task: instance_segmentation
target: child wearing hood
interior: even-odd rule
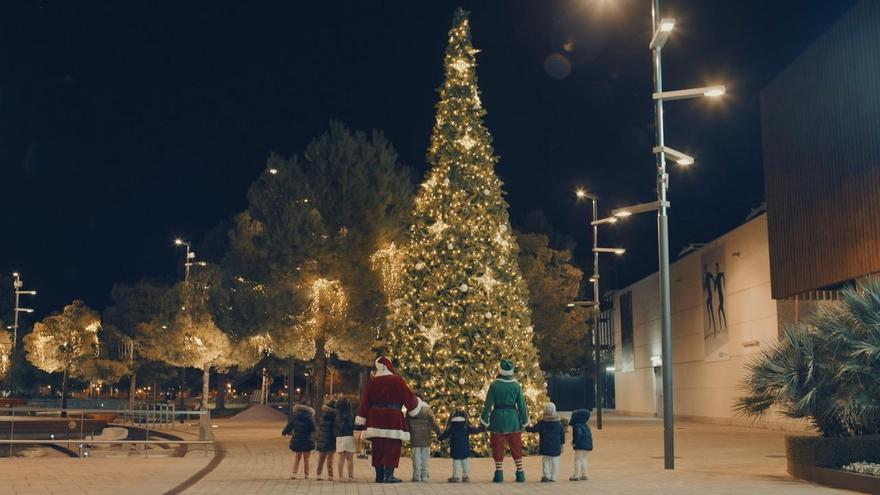
[[[341,479],[343,475],[346,462],[348,463],[348,480],[353,480],[353,460],[355,451],[354,430],[354,419],[352,415],[350,401],[345,398],[341,398],[336,405],[337,412],[336,423],[336,453],[339,454],[338,472]]]
[[[430,449],[432,437],[432,431],[439,435],[441,434],[441,430],[435,419],[433,412],[429,406],[419,398],[419,401],[422,406],[417,416],[407,418],[410,433],[411,457],[413,468],[413,472],[412,481],[416,482],[421,481],[428,481],[430,478],[429,469]]]
[[[293,469],[291,479],[296,479],[301,461],[303,462],[304,468],[305,480],[309,478],[309,460],[310,454],[315,446],[312,436],[317,429],[314,418],[314,409],[303,404],[295,404],[288,423],[282,432],[282,435],[291,435],[289,449],[294,452]]]
[[[336,438],[337,434],[336,425],[337,410],[335,401],[330,401],[322,406],[322,414],[318,434],[317,450],[319,451],[319,460],[317,470],[317,479],[320,481],[322,472],[325,462],[327,466],[328,480],[333,481],[334,477],[333,462],[336,449]]]
[[[573,412],[570,420],[570,424],[572,428],[573,447],[575,451],[575,473],[570,477],[570,481],[587,480],[587,456],[588,452],[593,450],[593,444],[591,430],[587,423],[590,418],[590,411],[586,409],[578,409]]]
[[[542,419],[532,426],[527,427],[525,431],[539,434],[539,452],[542,456],[543,471],[542,482],[556,482],[558,474],[560,458],[563,446],[565,442],[565,427],[560,418],[556,412],[556,405],[552,402],[548,402],[544,408],[544,413]]]
[[[470,463],[469,465],[470,447],[469,436],[484,431],[483,428],[474,427],[470,425],[466,412],[460,408],[455,410],[448,423],[445,430],[438,436],[438,441],[442,441],[448,438],[450,443],[450,451],[453,462],[453,476],[447,479],[450,483],[459,482],[470,482]]]

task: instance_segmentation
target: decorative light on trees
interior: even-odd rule
[[[50,315],[34,325],[33,331],[24,338],[27,358],[34,366],[46,372],[62,372],[62,410],[67,408],[66,390],[69,376],[78,376],[82,370],[82,366],[89,360],[98,357],[99,343],[97,333],[100,326],[100,319],[98,313],[85,305],[82,301],[76,300],[64,308],[62,312]]]
[[[5,378],[11,369],[12,339],[9,333],[4,330],[0,330],[0,379]]]

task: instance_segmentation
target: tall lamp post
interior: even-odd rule
[[[203,261],[196,261],[196,253],[192,251],[190,242],[177,237],[174,241],[175,246],[182,246],[186,248],[184,267],[184,282],[188,282],[190,271],[191,266],[205,266],[208,264]]]
[[[653,149],[656,159],[659,274],[661,301],[661,343],[664,437],[664,469],[674,469],[674,441],[672,353],[669,252],[668,237],[668,218],[667,211],[669,204],[667,199],[668,179],[666,164],[667,156],[680,165],[689,165],[694,163],[693,158],[665,146],[664,125],[664,101],[703,97],[719,97],[725,93],[725,86],[715,86],[675,91],[664,92],[662,80],[662,50],[674,27],[676,20],[660,16],[660,0],[652,0],[652,21],[653,35],[649,45],[652,55],[654,92],[652,96],[654,103],[656,143]]]
[[[206,262],[202,261],[200,262],[196,261],[196,253],[192,251],[190,242],[177,237],[174,241],[174,245],[180,247],[185,247],[186,251],[184,265],[184,283],[188,284],[190,272],[190,268],[195,265],[202,266],[206,266]],[[186,367],[181,367],[179,398],[179,407],[182,412],[186,408]],[[180,418],[181,424],[185,416],[181,415]]]
[[[593,311],[594,354],[595,368],[594,374],[596,403],[596,420],[598,429],[602,429],[602,410],[604,403],[604,368],[602,364],[601,343],[599,328],[601,305],[601,298],[599,290],[599,253],[613,253],[620,256],[626,252],[624,248],[603,248],[598,246],[598,226],[602,224],[615,224],[618,220],[617,216],[598,220],[598,197],[582,189],[578,189],[575,194],[579,200],[590,199],[592,204],[592,218],[591,222],[593,237],[593,273],[589,280],[592,284],[593,292],[593,299],[592,303]],[[578,303],[570,303],[571,308]]]
[[[19,325],[19,313],[33,313],[34,309],[22,307],[20,305],[20,295],[37,295],[37,291],[33,290],[23,290],[23,282],[18,272],[14,272],[13,275],[14,301],[14,321],[11,327],[13,334],[12,345],[10,355],[10,370],[14,362],[15,354],[17,347],[17,337]]]

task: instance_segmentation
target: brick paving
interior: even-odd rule
[[[472,459],[472,484],[450,484],[445,481],[452,469],[448,459],[431,459],[432,482],[426,483],[406,483],[387,485],[370,483],[373,473],[368,460],[356,460],[356,483],[290,480],[291,460],[286,438],[280,436],[281,423],[236,423],[217,421],[219,428],[214,430],[226,456],[215,470],[184,493],[188,495],[209,494],[285,494],[344,495],[391,494],[435,495],[457,493],[522,495],[529,494],[728,494],[732,495],[755,494],[839,494],[848,492],[829,489],[790,479],[785,472],[783,433],[756,429],[689,423],[681,423],[677,431],[677,470],[669,472],[662,469],[662,424],[656,419],[616,417],[610,416],[603,431],[593,431],[597,449],[590,457],[590,481],[570,483],[567,479],[573,466],[573,455],[569,447],[563,455],[559,483],[540,483],[541,470],[539,457],[528,457],[525,464],[529,481],[524,484],[507,483],[500,485],[490,483],[493,466],[490,459]],[[410,460],[405,458],[396,474],[406,481],[411,475]],[[513,465],[509,458],[506,463],[505,477],[512,479]],[[312,478],[317,458],[313,452]]]
[[[75,495],[152,495],[161,494],[178,486],[208,464],[212,458],[212,454],[205,455],[204,451],[193,451],[182,457],[144,457],[140,455],[125,457],[92,457],[83,459],[57,456],[28,458],[22,457],[0,458],[0,495],[52,495],[56,494]],[[173,433],[193,439],[193,434],[183,432],[179,429]]]
[[[493,467],[490,459],[472,459],[472,484],[450,484],[445,481],[452,469],[448,459],[431,459],[432,481],[427,483],[406,483],[387,485],[370,483],[373,473],[368,460],[356,460],[356,483],[290,480],[291,457],[287,447],[288,439],[279,435],[283,423],[238,423],[217,419],[215,433],[224,457],[214,470],[183,493],[190,495],[255,494],[363,495],[374,494],[415,495],[476,494],[480,495],[571,494],[752,494],[842,494],[847,492],[829,489],[790,479],[785,472],[782,432],[681,422],[677,432],[677,470],[670,472],[662,469],[662,424],[654,419],[609,416],[603,431],[593,431],[597,449],[590,458],[590,481],[572,483],[566,480],[573,466],[573,454],[568,448],[563,455],[559,483],[540,483],[541,469],[539,457],[526,458],[527,483],[497,485],[490,482]],[[61,494],[161,494],[178,486],[209,463],[212,456],[195,451],[183,458],[146,458],[142,457],[77,459],[53,457],[0,459],[0,495]],[[397,475],[405,480],[411,476],[409,458],[403,458]],[[504,474],[512,480],[513,464],[508,458]],[[313,454],[313,476],[317,457]]]

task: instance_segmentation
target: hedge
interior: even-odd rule
[[[880,435],[866,435],[868,436],[844,437],[822,437],[790,436],[786,437],[786,457],[791,462],[807,466],[814,466],[837,469],[845,465],[855,462],[867,462],[880,463]]]

